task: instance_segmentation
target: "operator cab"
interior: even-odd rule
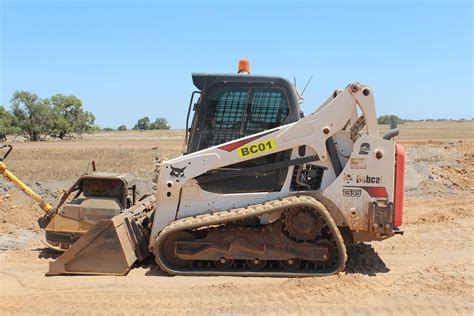
[[[191,153],[285,125],[299,120],[302,116],[298,100],[298,95],[293,85],[285,78],[270,76],[259,76],[247,74],[212,74],[194,73],[192,76],[194,85],[200,90],[192,93],[188,115],[189,119],[194,96],[200,94],[198,100],[193,107],[194,113],[190,129],[187,122],[184,154]],[[225,171],[262,166],[290,159],[292,150],[287,150],[245,161],[232,165],[226,166],[225,170],[221,169],[211,170],[200,177],[196,178],[201,188],[207,191],[219,193],[259,192],[280,191],[288,171],[288,167],[277,168],[270,171],[255,172],[251,175],[246,175],[209,182],[199,181],[202,177],[218,174]],[[239,65],[239,73],[244,72],[249,73],[247,63],[247,69],[241,70],[242,60]]]
[[[188,131],[186,153],[194,152],[267,130],[299,120],[301,115],[297,95],[293,86],[288,80],[278,77],[230,74],[208,74],[194,73],[192,76],[194,84],[199,90],[200,97],[193,107],[194,115],[191,126]]]

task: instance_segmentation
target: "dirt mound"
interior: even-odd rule
[[[43,211],[22,192],[18,189],[11,187],[14,185],[5,184],[4,180],[0,180],[0,199],[0,231],[2,234],[7,233],[11,233],[14,229],[15,226],[35,231],[39,231],[39,228],[35,220],[42,215]]]
[[[3,178],[0,178],[0,233],[10,233],[17,228],[25,229],[33,231],[40,231],[37,223],[37,219],[44,214],[43,210],[39,207],[38,203],[34,201],[12,183]],[[68,183],[72,181],[57,181],[49,183],[27,183],[31,188],[40,195],[48,202],[53,204],[57,203]]]
[[[407,153],[405,184],[405,191],[407,196],[438,196],[443,194],[454,195],[464,195],[466,191],[472,194],[474,187],[474,180],[470,176],[474,171],[474,161],[473,156],[474,142],[463,142],[450,142],[443,145],[437,144],[411,144],[405,145]]]

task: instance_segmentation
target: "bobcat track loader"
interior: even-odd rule
[[[101,221],[93,227],[50,266],[49,274],[126,274],[136,261],[152,253],[161,269],[171,275],[220,275],[309,276],[336,274],[343,270],[347,259],[346,245],[357,242],[383,240],[401,232],[404,188],[404,149],[392,140],[399,132],[393,129],[380,138],[376,118],[373,89],[360,83],[351,83],[344,89],[334,91],[324,103],[311,114],[303,117],[299,104],[301,97],[291,83],[282,78],[250,75],[245,60],[237,75],[193,74],[193,81],[198,90],[192,95],[187,119],[194,113],[191,125],[187,130],[183,156],[157,163],[154,180],[157,185],[153,210],[149,214],[134,206],[111,219]]]

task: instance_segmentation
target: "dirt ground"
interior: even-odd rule
[[[474,144],[472,130],[465,135],[449,134],[448,130],[437,132],[442,136],[428,142],[430,131],[414,125],[418,139],[409,135],[400,139],[407,151],[406,180],[406,203],[403,229],[405,234],[382,242],[364,243],[350,246],[346,271],[336,276],[307,278],[198,277],[169,277],[160,272],[151,260],[134,269],[125,277],[93,276],[68,276],[46,277],[48,262],[57,257],[56,253],[45,248],[41,241],[42,235],[35,222],[41,212],[32,202],[5,180],[0,179],[0,314],[248,314],[316,314],[373,315],[377,314],[442,315],[472,315],[474,310],[474,251],[472,233],[474,226],[473,208],[474,204]],[[49,181],[33,182],[35,167],[45,168],[44,156],[52,157],[48,150],[55,152],[70,148],[76,150],[72,164],[78,173],[89,157],[80,156],[89,151],[106,156],[111,154],[104,149],[146,149],[137,163],[123,158],[122,164],[105,164],[105,169],[131,164],[135,170],[146,169],[156,151],[170,155],[180,150],[182,135],[139,135],[142,141],[136,141],[137,134],[130,133],[127,139],[116,139],[117,134],[99,135],[80,141],[38,144],[18,144],[18,151],[11,161],[15,172],[21,173],[32,187],[52,202],[56,201],[64,188],[71,183],[73,177],[65,178],[68,169],[61,164],[40,172],[42,178]],[[142,191],[153,190],[148,181],[149,173],[144,172],[140,174]],[[165,136],[170,138],[164,147],[157,145]],[[22,172],[21,163],[28,165]]]

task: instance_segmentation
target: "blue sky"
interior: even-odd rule
[[[374,87],[378,115],[395,114],[405,118],[469,118],[473,116],[473,40],[472,35],[473,6],[471,1],[222,1],[16,1],[0,0],[1,56],[0,103],[8,107],[14,90],[28,90],[46,98],[56,93],[73,94],[82,99],[85,107],[96,115],[98,124],[115,128],[123,123],[130,127],[141,117],[166,117],[174,128],[183,128],[190,95],[193,90],[191,72],[235,73],[239,59],[250,59],[252,73],[278,75],[297,81],[300,90],[310,76],[315,75],[305,94],[304,113],[312,112],[335,88],[344,88],[349,82],[358,81]]]

